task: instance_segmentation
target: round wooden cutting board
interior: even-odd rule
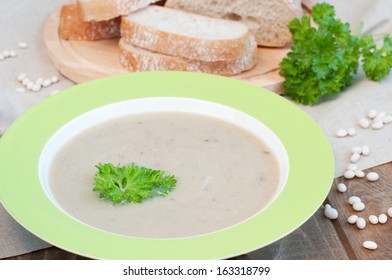
[[[119,61],[118,39],[94,41],[68,41],[61,38],[58,31],[60,11],[56,11],[49,16],[44,28],[44,38],[48,54],[55,67],[66,77],[76,83],[78,83],[99,78],[128,72],[122,66]],[[231,77],[246,81],[259,86],[264,87],[276,92],[281,92],[281,87],[284,79],[279,75],[279,63],[286,55],[290,48],[266,48],[258,47],[258,63],[252,70]]]

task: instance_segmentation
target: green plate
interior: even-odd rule
[[[282,97],[266,90],[234,79],[211,75],[180,72],[143,72],[109,77],[77,85],[45,100],[32,108],[13,123],[0,140],[0,187],[0,199],[7,210],[20,224],[37,236],[54,245],[77,254],[99,259],[222,259],[249,252],[267,245],[285,236],[300,226],[315,213],[329,192],[334,174],[334,158],[329,142],[317,124],[304,112]],[[212,233],[193,237],[169,239],[154,239],[127,237],[102,231],[79,222],[56,207],[48,197],[41,186],[38,174],[38,163],[41,153],[47,142],[57,130],[73,119],[93,109],[116,102],[147,97],[178,97],[198,99],[222,104],[241,111],[257,119],[268,127],[280,139],[287,151],[290,169],[287,182],[280,194],[270,206],[251,218],[237,225]]]

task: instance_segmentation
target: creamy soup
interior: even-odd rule
[[[70,215],[80,221],[99,229],[128,236],[155,238],[167,238],[184,237],[209,233],[226,228],[239,223],[256,214],[269,203],[277,191],[280,177],[278,163],[268,146],[251,133],[228,122],[210,117],[192,113],[170,112],[144,113],[113,119],[94,126],[77,135],[65,144],[55,156],[50,168],[49,179],[50,190],[59,206]],[[132,163],[150,168],[163,170],[177,177],[177,187],[165,197],[156,197],[139,204],[114,205],[110,202],[99,199],[97,193],[92,191],[93,185],[93,178],[96,172],[95,165],[100,162],[124,165]]]

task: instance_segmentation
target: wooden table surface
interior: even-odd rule
[[[380,180],[371,183],[365,179],[354,179],[348,180],[341,177],[335,179],[325,203],[329,203],[339,211],[339,219],[331,221],[324,216],[322,207],[302,226],[286,237],[262,249],[234,258],[247,260],[256,259],[317,260],[364,259],[368,260],[375,259],[379,260],[392,259],[392,218],[388,217],[387,223],[373,225],[368,220],[369,215],[386,214],[388,208],[392,207],[392,162],[369,169],[364,172],[376,171],[380,176]],[[7,259],[29,260],[34,259],[78,260],[87,258],[59,249],[55,246],[45,249]],[[359,196],[366,206],[362,212],[355,212],[347,201],[351,195]],[[353,214],[362,217],[368,222],[365,229],[361,230],[347,222],[347,218]],[[363,248],[362,243],[366,240],[372,240],[378,244],[378,248],[374,251]],[[344,193],[338,192],[336,186],[343,181],[349,189]]]

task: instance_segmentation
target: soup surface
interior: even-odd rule
[[[256,214],[270,202],[278,188],[280,174],[277,160],[269,148],[258,138],[249,132],[228,122],[199,114],[176,112],[145,113],[112,119],[85,130],[66,143],[56,155],[50,167],[49,180],[50,189],[59,206],[70,215],[82,222],[103,230],[128,236],[154,238],[169,238],[184,237],[208,233],[223,229],[239,223]],[[150,168],[163,170],[177,177],[177,186],[167,197],[156,197],[139,204],[114,205],[108,201],[100,200],[97,193],[92,191],[93,185],[93,178],[96,172],[95,165],[100,162],[124,165],[132,163]]]

